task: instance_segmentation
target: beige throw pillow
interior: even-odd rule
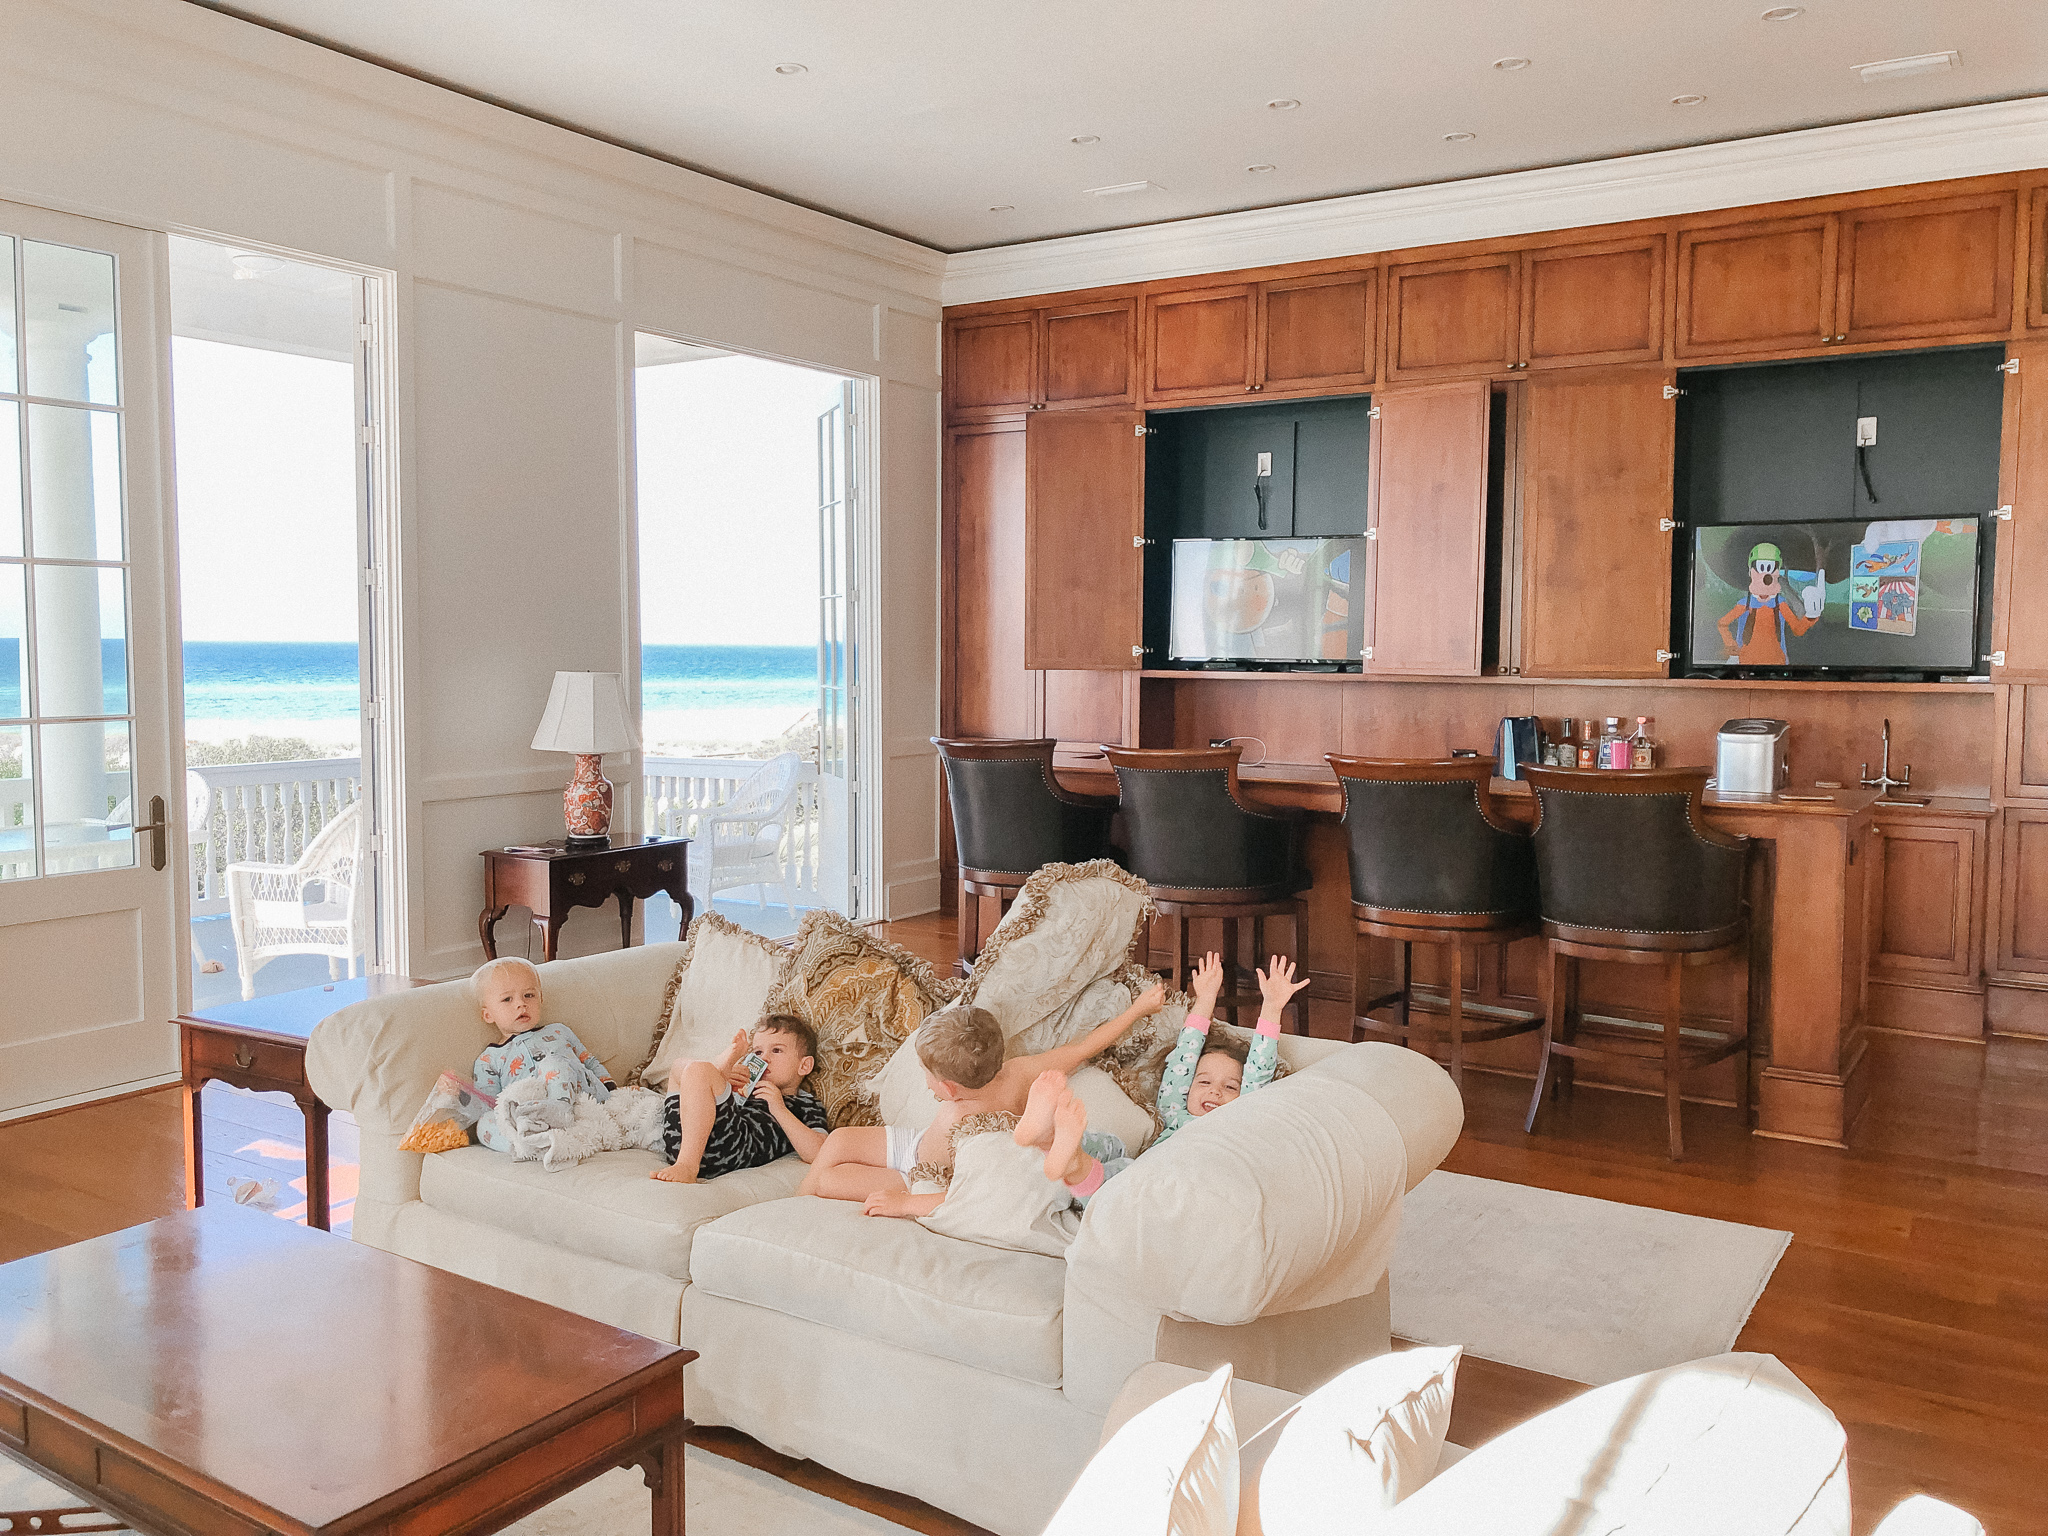
[[[1003,1249],[1062,1257],[1080,1223],[1080,1212],[1073,1208],[1063,1186],[1044,1177],[1042,1152],[1017,1145],[1009,1133],[991,1132],[966,1137],[958,1143],[954,1172],[943,1204],[920,1221],[928,1230],[958,1239]]]
[[[1091,1460],[1045,1530],[1044,1536],[1234,1536],[1238,1499],[1238,1450],[1229,1394],[1231,1367],[1226,1364],[1203,1380],[1168,1395],[1132,1417]]]
[[[1377,1515],[1392,1508],[1434,1475],[1449,1425],[1461,1348],[1416,1349],[1380,1355],[1353,1366],[1305,1398],[1279,1428],[1277,1441],[1259,1473],[1256,1495],[1262,1536],[1361,1536],[1377,1527]]]
[[[686,945],[670,979],[647,1058],[626,1081],[656,1087],[677,1059],[714,1059],[727,1049],[735,1030],[750,1029],[762,1016],[763,1004],[785,956],[781,947],[734,924],[713,912],[699,915],[689,927]]]
[[[1122,975],[1133,959],[1154,910],[1146,883],[1107,859],[1080,864],[1047,864],[1034,873],[986,942],[959,999],[988,1010],[999,1022],[1013,1054],[1034,1054],[1071,1039],[1114,1016],[1124,1003],[1085,1013],[1076,1006],[1096,981]]]

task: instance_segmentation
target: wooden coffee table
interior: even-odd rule
[[[224,1205],[190,1211],[0,1267],[0,1451],[138,1531],[194,1536],[438,1536],[492,1533],[614,1467],[639,1466],[653,1492],[652,1536],[683,1536],[684,1367],[696,1354],[272,1216]]]

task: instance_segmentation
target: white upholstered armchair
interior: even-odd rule
[[[230,863],[225,870],[242,996],[253,998],[256,972],[271,959],[284,954],[307,953],[327,955],[332,979],[356,975],[357,957],[366,950],[367,901],[360,899],[363,874],[360,801],[342,808],[316,835],[296,864]]]

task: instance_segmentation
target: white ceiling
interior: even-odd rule
[[[940,249],[956,251],[2048,92],[2048,5],[2039,0],[1812,0],[1790,21],[1763,21],[1770,0],[1093,0],[1033,0],[1005,6],[905,0],[228,0],[196,0]],[[1944,50],[1960,54],[1958,69],[1866,85],[1852,65]],[[1157,189],[1102,198],[1088,188],[1147,181]],[[1515,72],[1492,67],[1511,55],[1533,61]],[[1296,110],[1269,110],[1273,98],[1299,99]]]

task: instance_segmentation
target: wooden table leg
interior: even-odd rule
[[[629,892],[622,891],[618,893],[621,927],[621,948],[631,947],[631,925],[635,899]]]
[[[498,958],[495,937],[495,924],[509,911],[509,906],[486,907],[480,915],[479,924],[480,940],[487,959],[494,960]]]
[[[645,1483],[653,1490],[651,1536],[685,1536],[685,1452],[688,1421],[681,1421],[642,1462]]]
[[[185,1148],[185,1189],[187,1209],[196,1209],[203,1204],[203,1119],[202,1095],[204,1083],[187,1083],[183,1092],[183,1105]]]
[[[307,1226],[330,1231],[328,1107],[315,1097],[302,1103],[305,1120]]]
[[[543,960],[549,963],[556,958],[558,936],[566,916],[549,915],[545,917],[536,916],[534,921],[543,928]]]

